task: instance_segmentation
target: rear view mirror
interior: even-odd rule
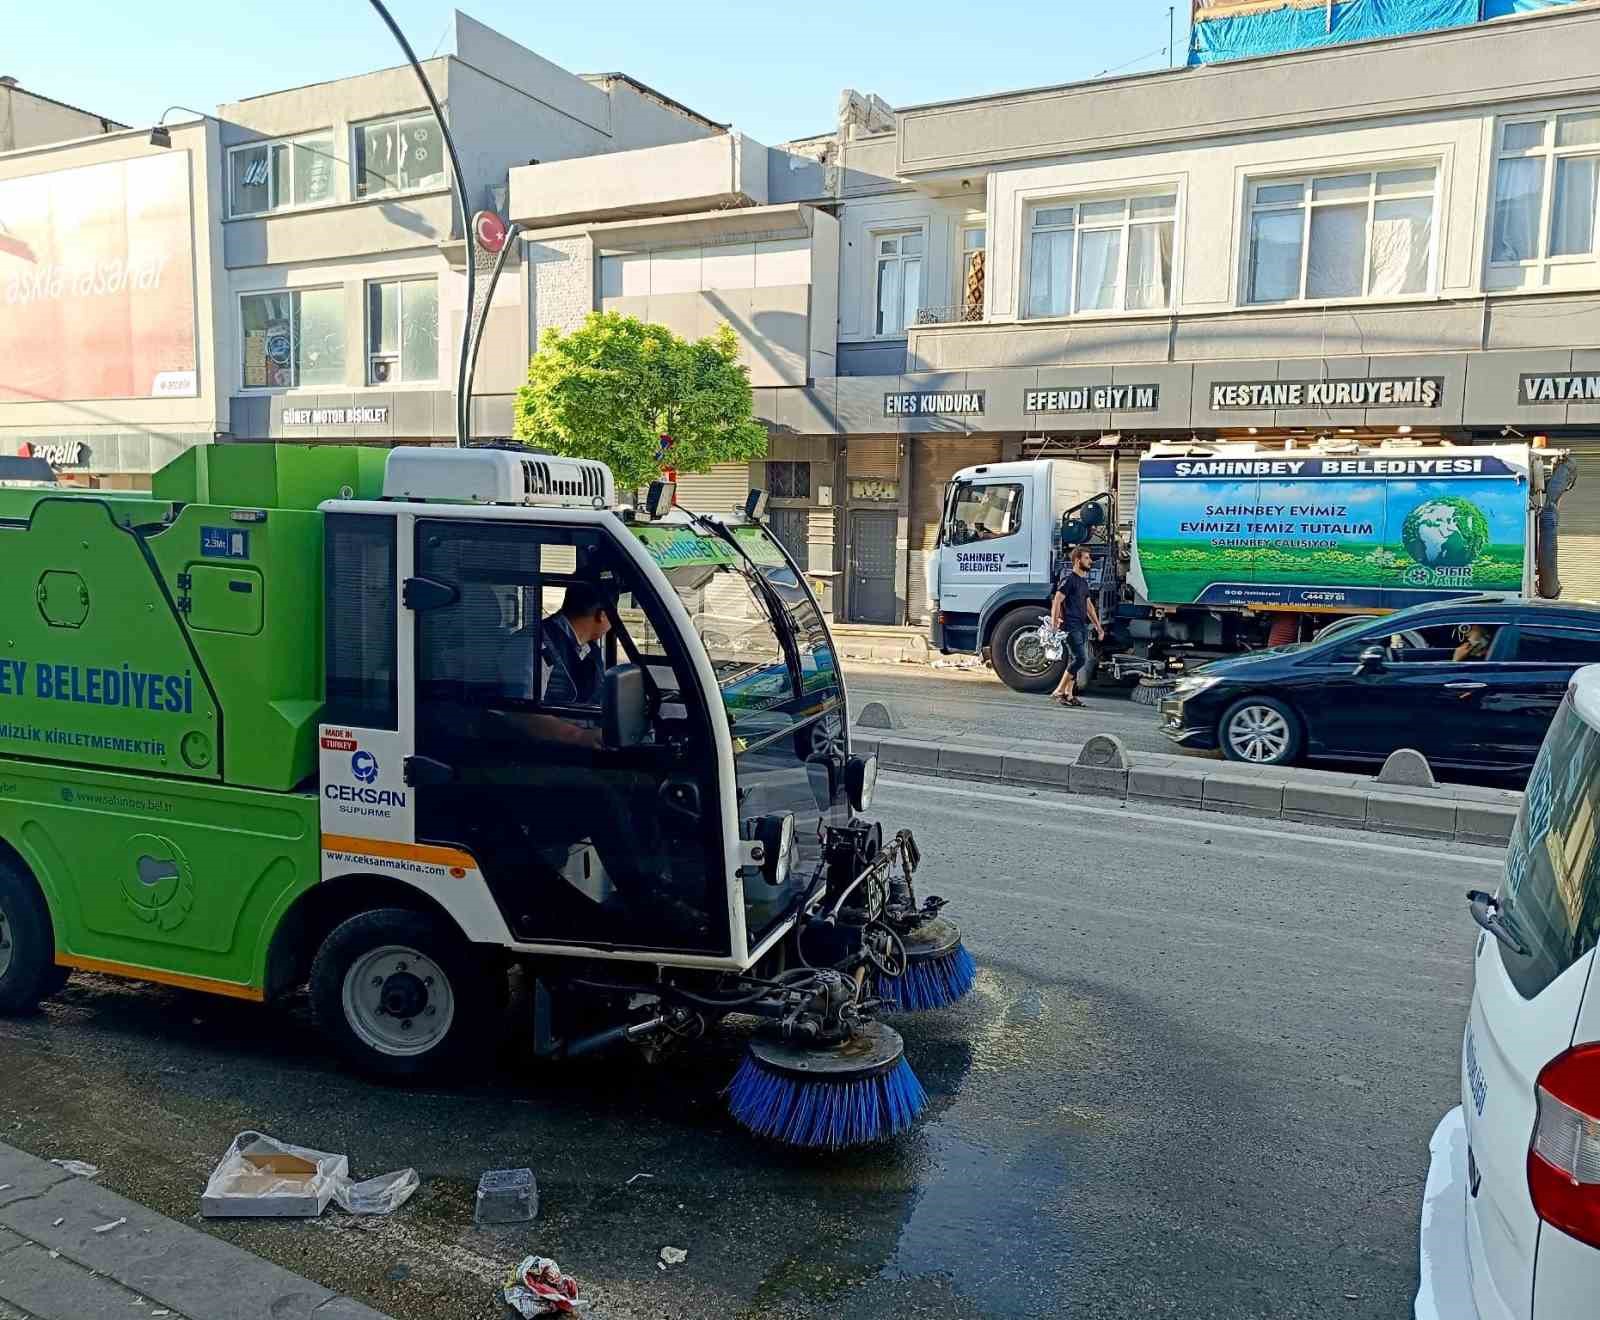
[[[648,716],[643,670],[635,664],[623,664],[608,670],[604,677],[602,701],[602,726],[604,747],[616,749],[636,746],[643,742],[648,731]]]
[[[1355,673],[1359,675],[1376,673],[1382,671],[1385,667],[1387,655],[1384,648],[1377,646],[1369,646],[1361,651]]]

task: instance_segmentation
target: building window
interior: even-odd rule
[[[769,461],[765,464],[768,493],[771,498],[811,499],[810,461]]]
[[[229,150],[229,214],[235,217],[263,214],[278,210],[335,201],[334,184],[335,158],[331,133],[325,132],[282,141],[252,143]]]
[[[1430,165],[1252,183],[1250,193],[1245,301],[1252,303],[1403,296],[1425,293],[1432,288],[1437,167]]]
[[[355,163],[358,197],[365,197],[440,187],[446,182],[444,146],[438,126],[430,112],[377,121],[360,126],[355,129]]]
[[[367,336],[368,354],[367,384],[376,386],[438,379],[438,282],[432,277],[417,279],[374,282],[368,284]]]
[[[1593,110],[1501,124],[1494,188],[1490,261],[1498,265],[1519,265],[1559,259],[1592,260],[1595,254],[1597,184],[1600,180],[1600,111]]]
[[[961,286],[958,292],[958,301],[960,320],[974,322],[983,320],[985,298],[986,226],[974,226],[961,229],[962,244]]]
[[[303,388],[343,385],[345,378],[345,344],[344,289],[338,287],[245,294],[240,299],[241,327],[241,382],[243,389]]]
[[[1028,315],[1038,317],[1094,312],[1165,309],[1171,306],[1176,202],[1175,192],[1152,196],[1093,200],[1040,206],[1032,212],[1030,237]]]
[[[875,321],[875,334],[883,336],[904,334],[907,326],[914,324],[921,301],[922,271],[925,237],[921,229],[880,235],[875,236],[877,309]]]

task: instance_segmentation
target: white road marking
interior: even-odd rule
[[[1336,839],[1268,826],[1253,826],[1233,823],[1208,812],[1203,824],[1208,831],[1257,837],[1275,842],[1294,841],[1326,847],[1336,841],[1340,849],[1355,849],[1382,854],[1426,859],[1430,862],[1475,865],[1499,870],[1505,865],[1501,856],[1439,851],[1351,838],[1345,833]],[[1052,811],[1127,819],[1129,809],[1094,806],[1055,794],[1045,797],[1030,797],[971,788],[953,788],[900,775],[885,775],[881,783],[890,789],[952,797],[971,798],[1017,806],[1048,807]],[[1197,825],[1201,822],[1156,811],[1144,819],[1169,821],[1178,825]]]

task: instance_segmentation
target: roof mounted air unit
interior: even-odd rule
[[[561,457],[519,448],[469,448],[408,446],[392,450],[385,467],[384,498],[389,499],[523,505],[583,509],[603,509],[615,506],[615,487],[612,473],[604,464],[591,460]]]

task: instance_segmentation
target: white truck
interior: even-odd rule
[[[1082,544],[1092,552],[1091,588],[1108,636],[1091,654],[1088,674],[1102,664],[1117,678],[1138,677],[1153,699],[1186,665],[1266,645],[1305,639],[1337,617],[1382,613],[1450,595],[1557,596],[1556,519],[1558,501],[1576,478],[1566,451],[1511,445],[1458,446],[1395,440],[1368,447],[1344,439],[1291,448],[1252,442],[1157,444],[1139,459],[1138,512],[1131,526],[1119,523],[1116,461],[1051,459],[980,465],[957,472],[947,492],[937,548],[927,564],[932,645],[942,653],[981,653],[1010,688],[1046,692],[1058,682],[1065,660],[1052,658],[1040,628],[1066,548]]]

